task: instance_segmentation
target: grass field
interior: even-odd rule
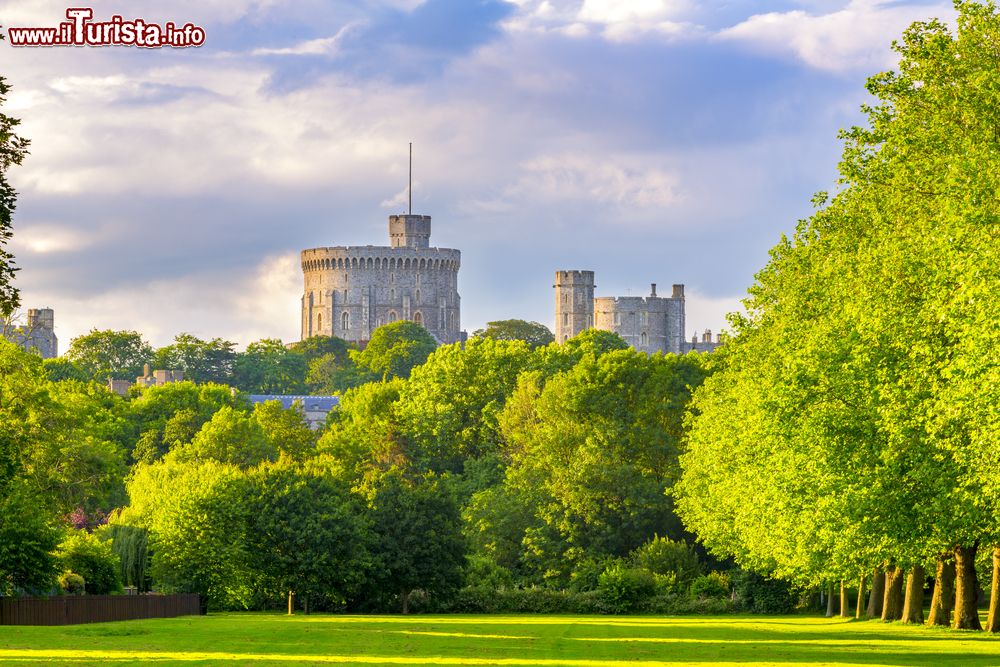
[[[205,616],[60,627],[0,626],[0,664],[184,664],[251,665],[334,664],[361,665],[483,665],[601,667],[624,665],[814,665],[1000,665],[1000,639],[985,634],[816,617],[583,617],[561,616],[374,616],[216,614]]]

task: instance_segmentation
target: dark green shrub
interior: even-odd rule
[[[73,572],[67,571],[58,577],[58,584],[63,593],[73,595],[82,595],[85,591],[85,581],[83,577]]]
[[[702,566],[693,547],[682,540],[674,541],[664,537],[655,537],[650,541],[633,551],[630,558],[632,564],[637,568],[644,569],[656,575],[668,577],[674,575],[676,584],[676,591],[686,591],[688,586],[702,573]]]
[[[747,611],[758,614],[786,614],[793,611],[797,602],[797,597],[789,584],[783,581],[767,578],[749,571],[738,570],[731,573],[732,584],[737,604]]]
[[[692,598],[701,599],[719,599],[728,598],[730,591],[730,579],[727,574],[718,572],[712,572],[708,574],[700,576],[691,583],[690,594]]]
[[[598,587],[603,602],[611,613],[623,613],[636,610],[642,602],[656,594],[657,586],[654,576],[647,570],[636,568],[630,568],[622,563],[616,563],[609,567],[600,575]]]
[[[498,564],[488,556],[480,554],[472,554],[467,559],[465,575],[467,586],[493,590],[510,588],[514,588],[514,578],[510,570]]]

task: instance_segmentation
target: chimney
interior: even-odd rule
[[[711,343],[712,339],[711,332],[710,330],[706,329],[703,335],[703,337],[702,342],[707,343]]]
[[[651,297],[656,297],[656,284],[652,282],[651,287]]]
[[[720,333],[716,335],[716,342],[720,344],[722,343],[722,337],[721,333]]]
[[[145,365],[144,363],[143,376],[145,377],[149,377],[150,375],[150,366],[147,362]]]
[[[672,287],[672,298],[684,298],[684,284],[674,284]]]

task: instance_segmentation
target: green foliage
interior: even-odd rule
[[[100,539],[96,534],[91,534],[84,531],[70,531],[63,538],[56,551],[56,557],[60,567],[65,572],[76,573],[84,579],[86,592],[90,594],[108,594],[122,591],[120,576],[121,563],[118,554],[113,550],[111,542]]]
[[[112,549],[119,559],[120,567],[120,579],[124,585],[136,588],[141,591],[148,590],[149,540],[149,534],[146,529],[124,524],[111,523],[104,528],[104,533],[111,541]]]
[[[61,574],[57,580],[59,587],[65,594],[74,595],[83,595],[86,591],[86,584],[85,580],[81,575],[68,571]]]
[[[241,505],[246,517],[246,567],[258,577],[258,583],[270,599],[280,599],[287,591],[294,591],[301,597],[324,597],[340,605],[363,584],[370,562],[366,521],[361,513],[359,499],[351,495],[348,485],[318,467],[303,468],[293,464],[264,465],[247,475]]]
[[[338,337],[318,335],[290,345],[291,350],[303,355],[307,362],[311,363],[320,358],[328,356],[340,361],[349,359],[349,352],[356,349],[356,345]]]
[[[178,461],[204,461],[213,460],[222,463],[230,463],[243,468],[251,467],[263,461],[275,461],[278,457],[278,447],[268,438],[260,424],[256,419],[228,406],[223,406],[202,427],[195,435],[190,443],[179,446],[173,451]]]
[[[182,370],[186,380],[199,384],[208,383],[227,384],[232,382],[235,361],[237,356],[234,343],[218,338],[206,341],[189,334],[183,333],[176,336],[173,344],[157,350],[153,359],[153,367],[159,369]]]
[[[615,613],[625,613],[633,611],[639,608],[641,604],[657,593],[657,585],[654,577],[649,571],[628,566],[622,562],[616,562],[608,567],[600,576],[598,582],[598,590],[607,609]]]
[[[359,368],[349,356],[345,358],[334,354],[326,354],[310,361],[306,381],[311,393],[315,395],[336,395],[363,384],[372,380],[372,375]]]
[[[0,485],[0,595],[14,595],[19,593],[40,594],[46,592],[52,585],[56,571],[56,563],[52,553],[58,542],[58,532],[51,517],[37,497],[21,482],[15,481]]]
[[[15,133],[20,120],[0,113],[0,319],[4,319],[11,315],[20,303],[19,293],[13,282],[17,270],[12,253],[8,250],[7,245],[12,237],[12,217],[16,207],[16,192],[7,179],[7,173],[10,167],[21,164],[27,154],[30,141]],[[4,78],[0,76],[0,108],[11,88]]]
[[[318,433],[310,428],[300,410],[295,407],[285,409],[279,401],[268,401],[254,406],[253,417],[264,436],[281,455],[297,460],[301,460],[313,454],[317,443]]]
[[[731,574],[731,584],[737,603],[744,609],[752,613],[763,614],[786,614],[794,611],[798,599],[792,587],[786,582],[768,578],[752,572],[740,570]]]
[[[704,599],[713,598],[723,599],[729,596],[731,583],[730,578],[726,573],[714,571],[707,574],[699,576],[691,583],[690,590],[690,595],[694,598]]]
[[[374,560],[372,573],[367,584],[370,590],[368,597],[382,600],[383,606],[395,598],[403,614],[407,612],[410,593],[418,588],[433,596],[445,596],[459,587],[466,564],[466,546],[461,531],[461,517],[455,501],[438,479],[432,477],[409,479],[397,470],[391,470],[367,481],[366,494],[371,525]]]
[[[286,348],[279,339],[264,339],[248,345],[245,352],[238,355],[234,363],[234,381],[236,386],[243,391],[253,394],[299,395],[306,391],[306,375],[308,371],[308,363],[304,354]]]
[[[56,357],[58,358],[44,359],[42,363],[47,377],[50,381],[55,382],[70,380],[85,382],[91,380],[91,375],[81,367],[65,357]]]
[[[683,540],[674,540],[664,537],[655,536],[652,540],[641,546],[633,552],[630,559],[632,564],[636,567],[647,570],[656,575],[673,575],[675,584],[684,590],[702,573],[702,567],[695,549]]]
[[[329,429],[321,436],[317,446],[317,451],[331,455],[360,478],[364,470],[370,468],[387,469],[395,465],[406,465],[409,460],[409,450],[407,441],[400,431],[396,411],[401,392],[406,384],[404,380],[396,379],[388,382],[369,383],[350,390],[342,397],[338,409],[329,416]]]
[[[402,320],[376,328],[372,333],[372,338],[361,352],[351,350],[350,356],[359,369],[375,378],[385,380],[409,377],[411,370],[426,361],[428,356],[436,349],[437,344],[433,337],[420,325],[406,320]]]
[[[481,554],[472,554],[467,560],[465,580],[466,586],[482,588],[491,591],[513,588],[515,583],[514,577],[508,569],[501,566],[488,557]]]
[[[133,381],[142,374],[144,365],[151,362],[153,357],[153,350],[137,331],[117,331],[92,329],[89,333],[75,338],[71,341],[66,357],[87,373],[90,378],[102,384],[109,378],[120,379]]]
[[[536,322],[531,322],[515,319],[488,322],[486,328],[477,330],[473,333],[473,338],[486,338],[495,340],[522,341],[526,343],[533,349],[553,343],[554,337],[551,331],[546,326]]]

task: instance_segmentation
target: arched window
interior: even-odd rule
[[[421,325],[423,324],[422,318],[422,314],[418,311],[414,313],[413,318],[414,323]]]
[[[415,290],[415,301],[420,304],[421,298],[421,291],[419,288]]]
[[[347,331],[350,327],[350,314],[345,310],[342,314],[342,330]]]
[[[317,329],[322,332],[322,313],[319,313],[317,317]]]
[[[396,312],[394,311],[390,311],[389,316],[388,315],[390,324],[391,323],[397,321],[398,316]]]
[[[640,334],[640,345],[644,347],[647,346],[648,342],[648,337],[645,331]]]

